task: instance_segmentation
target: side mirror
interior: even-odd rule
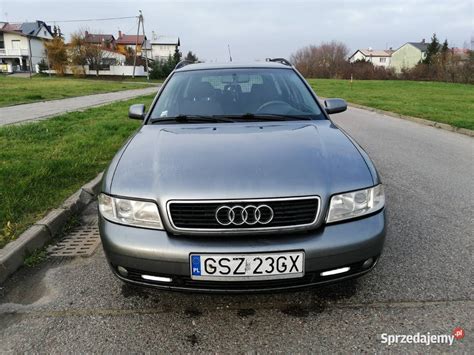
[[[327,99],[324,101],[325,107],[325,109],[328,114],[333,114],[343,112],[347,110],[347,104],[345,100],[337,98],[329,98],[331,99]]]
[[[134,104],[129,107],[129,111],[128,114],[129,118],[143,120],[145,116],[145,105],[143,104]]]

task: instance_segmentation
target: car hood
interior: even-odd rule
[[[307,122],[292,121],[265,123],[176,124],[170,125],[144,125],[130,141],[115,165],[111,183],[106,192],[116,195],[157,200],[163,203],[171,199],[242,199],[318,195],[325,199],[332,194],[372,186],[373,179],[365,161],[356,147],[341,131],[328,120]]]

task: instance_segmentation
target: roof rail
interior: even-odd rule
[[[287,59],[283,58],[266,58],[266,61],[269,62],[277,62],[283,64],[283,65],[292,66],[292,65]]]
[[[181,61],[175,66],[175,70],[179,69],[187,65],[192,64],[195,62],[193,61],[187,60],[183,60]]]

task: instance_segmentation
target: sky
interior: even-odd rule
[[[228,61],[228,44],[234,61],[263,60],[268,57],[287,57],[303,46],[334,40],[344,42],[352,52],[359,48],[395,49],[406,42],[421,41],[424,37],[428,42],[434,32],[441,41],[447,38],[450,46],[469,47],[474,36],[474,0],[355,0],[351,1],[289,0],[284,1],[276,0],[193,0],[183,1],[161,0],[135,1],[65,0],[60,1],[42,0],[0,0],[0,21],[15,22],[42,20],[51,25],[59,25],[66,36],[79,29],[87,29],[92,32],[117,34],[119,29],[128,34],[136,33],[137,19],[67,22],[62,21],[134,16],[143,11],[146,33],[150,38],[152,30],[159,35],[178,36],[181,41],[181,50],[184,54],[191,49],[202,61]]]

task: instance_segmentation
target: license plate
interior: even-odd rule
[[[191,278],[195,280],[232,281],[278,279],[303,277],[304,273],[304,252],[299,251],[295,252],[269,253],[245,254],[190,254]]]

